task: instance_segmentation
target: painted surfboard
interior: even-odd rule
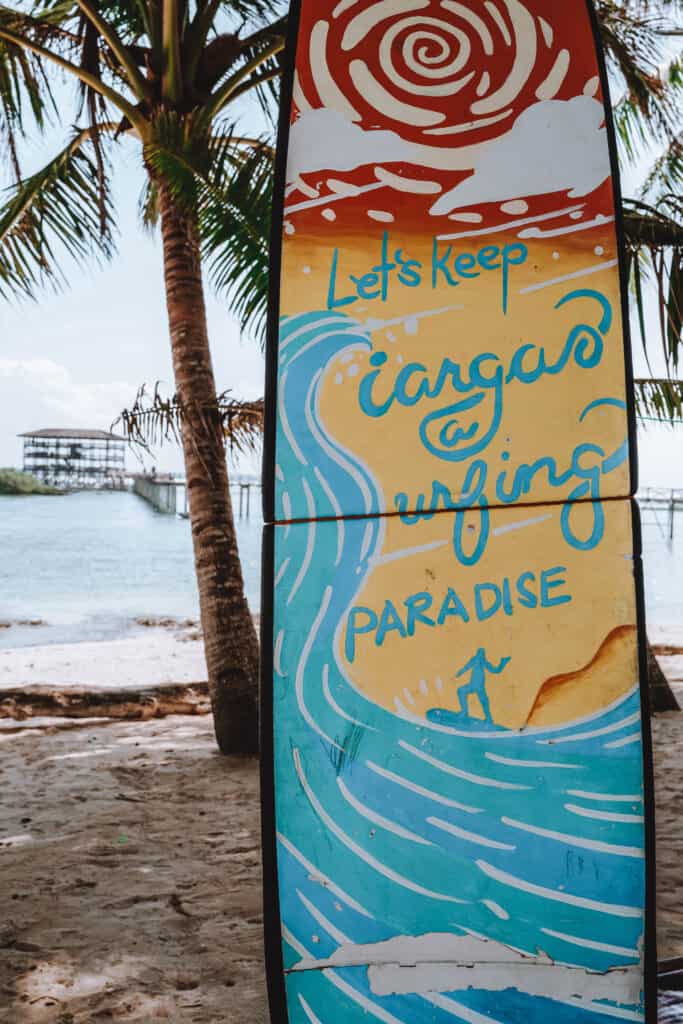
[[[606,76],[592,7],[582,0],[296,0],[292,7],[279,141],[268,354],[262,643],[262,762],[266,947],[271,1015],[274,1024],[451,1024],[654,1022],[656,1016],[652,775],[647,703],[632,379],[618,181]]]

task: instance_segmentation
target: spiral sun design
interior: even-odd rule
[[[297,98],[300,105],[333,109],[366,126],[389,125],[402,135],[428,142],[432,136],[453,136],[442,141],[454,146],[481,141],[487,134],[496,134],[530,102],[555,98],[565,83],[571,67],[569,51],[557,43],[558,34],[546,18],[536,16],[519,0],[484,0],[468,3],[450,0],[340,0],[329,18],[319,18],[311,27],[307,82],[297,82]]]

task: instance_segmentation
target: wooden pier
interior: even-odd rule
[[[644,524],[656,524],[664,536],[670,541],[674,541],[676,521],[676,513],[683,510],[683,489],[646,488],[638,493],[638,503],[641,511],[649,511],[653,513],[651,519],[643,519]]]
[[[138,474],[133,477],[133,492],[153,506],[158,512],[187,518],[189,513],[187,490],[185,481],[164,475]],[[261,490],[260,482],[238,480],[230,484],[231,493],[239,496],[237,506],[239,519],[249,519],[251,515],[251,498],[252,490]]]

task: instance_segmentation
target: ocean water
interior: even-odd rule
[[[60,497],[0,497],[0,621],[42,619],[47,625],[39,628],[18,627],[0,632],[0,645],[7,646],[118,638],[136,630],[135,618],[170,616],[181,619],[198,617],[198,600],[194,575],[189,521],[158,513],[136,495],[116,492],[82,492]],[[643,512],[643,536],[648,620],[654,624],[683,626],[683,511],[677,513],[672,542],[665,510]],[[248,599],[253,610],[258,611],[260,596],[260,551],[262,523],[257,495],[252,494],[252,516],[236,523]]]
[[[118,638],[136,631],[136,617],[198,618],[199,611],[189,521],[178,517],[157,513],[147,502],[130,492],[81,492],[59,497],[0,497],[0,621],[43,619],[46,627],[17,627],[0,631],[0,645],[9,646]],[[238,533],[248,598],[253,609],[257,611],[260,597],[260,552],[262,527],[258,495],[252,494],[252,518],[238,521]]]

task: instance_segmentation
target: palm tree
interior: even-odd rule
[[[269,108],[286,26],[278,0],[30,0],[15,9],[0,5],[0,136],[16,181],[0,214],[0,293],[33,295],[45,282],[62,282],[65,258],[110,257],[114,251],[114,215],[110,185],[113,152],[126,139],[136,139],[147,182],[141,209],[147,226],[160,222],[169,329],[207,663],[217,739],[222,753],[256,754],[258,748],[257,725],[258,640],[245,597],[230,501],[224,439],[224,411],[217,399],[206,322],[203,265],[218,291],[226,293],[243,322],[259,329],[264,313],[268,221],[270,212],[272,148],[261,139],[240,138],[229,115],[244,95],[252,92]],[[21,169],[21,144],[28,131],[44,130],[56,121],[77,122],[63,148],[38,172],[24,178]],[[75,108],[62,117],[64,77],[79,83]]]

